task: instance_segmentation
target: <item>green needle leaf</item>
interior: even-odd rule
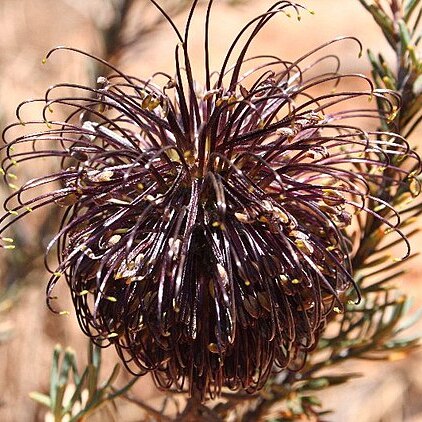
[[[29,393],[29,397],[33,400],[48,408],[51,408],[51,402],[50,397],[49,397],[46,395],[35,391]]]

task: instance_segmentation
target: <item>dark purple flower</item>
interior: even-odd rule
[[[396,164],[403,160],[418,160],[400,135],[369,130],[356,126],[353,119],[363,117],[384,118],[374,108],[359,106],[359,98],[384,100],[391,115],[397,112],[398,100],[392,93],[375,91],[365,76],[338,73],[337,59],[331,55],[315,56],[326,47],[349,38],[333,40],[290,63],[274,56],[245,57],[252,39],[272,17],[292,6],[298,13],[300,6],[283,0],[249,23],[232,44],[220,70],[212,74],[209,68],[208,34],[205,47],[206,79],[203,88],[194,81],[188,51],[190,20],[197,4],[193,4],[184,35],[171,22],[180,42],[176,49],[176,72],[174,77],[159,72],[147,81],[127,75],[110,65],[111,76],[99,78],[96,88],[67,83],[53,86],[39,102],[44,109],[41,121],[21,122],[35,131],[6,141],[3,168],[7,182],[12,164],[51,157],[61,160],[61,170],[25,183],[4,202],[10,213],[2,218],[1,232],[32,210],[54,203],[65,208],[61,225],[48,250],[57,245],[59,263],[48,284],[48,300],[59,278],[64,276],[69,286],[79,322],[84,332],[100,345],[113,344],[130,371],[140,374],[151,372],[160,388],[198,391],[202,398],[218,395],[222,387],[253,392],[263,387],[273,368],[285,368],[303,358],[314,348],[331,312],[341,310],[349,289],[354,286],[351,263],[355,214],[379,219],[384,227],[398,232],[399,216],[385,200],[371,196],[377,187],[387,185],[405,189],[412,176]],[[68,112],[67,120],[53,121],[48,111],[60,105]],[[366,84],[366,89],[340,90],[343,79]],[[227,67],[242,35],[246,39],[232,67]],[[321,72],[318,65],[332,59],[334,71]],[[61,47],[50,51],[69,50],[92,57],[75,49]],[[206,35],[209,24],[210,1],[206,21]],[[63,87],[73,93],[63,97]],[[19,122],[5,130],[7,135]],[[374,210],[384,208],[382,217]],[[16,112],[20,119],[23,103]]]

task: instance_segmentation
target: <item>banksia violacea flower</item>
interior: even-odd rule
[[[283,0],[249,23],[234,42],[217,73],[210,72],[208,38],[210,0],[206,21],[206,80],[202,87],[194,81],[188,46],[190,23],[197,1],[192,6],[184,36],[167,17],[180,41],[176,49],[175,77],[160,72],[146,80],[136,78],[80,50],[61,47],[50,51],[67,50],[90,57],[108,66],[112,74],[99,78],[96,88],[63,82],[48,89],[44,99],[28,102],[42,104],[41,121],[24,122],[21,109],[28,101],[17,108],[19,122],[6,128],[3,167],[5,181],[9,183],[12,165],[51,156],[62,163],[59,171],[27,182],[4,202],[9,213],[2,218],[2,231],[32,210],[55,204],[65,209],[61,225],[47,252],[57,246],[58,266],[52,269],[47,291],[50,307],[55,285],[62,276],[69,285],[79,323],[85,333],[100,345],[113,344],[130,371],[139,374],[152,373],[157,384],[164,389],[187,389],[203,398],[217,396],[223,387],[253,392],[262,388],[274,368],[296,367],[315,346],[328,318],[342,310],[351,288],[355,287],[352,270],[354,219],[369,216],[407,241],[398,229],[399,215],[384,199],[371,196],[376,187],[387,185],[404,191],[414,177],[396,163],[418,159],[399,135],[367,130],[355,125],[353,119],[370,117],[390,119],[397,111],[399,99],[386,91],[373,91],[371,82],[361,75],[318,71],[320,63],[334,59],[332,55],[317,55],[335,42],[349,42],[351,38],[335,39],[290,63],[274,56],[246,57],[252,39],[271,18],[292,8],[298,14],[302,6]],[[385,103],[386,116],[379,116],[375,109],[359,106],[356,100],[373,97]],[[333,91],[345,79],[368,86],[364,89]],[[9,140],[7,135],[21,124],[35,128],[33,132]],[[49,112],[58,105],[69,111],[65,121],[53,121]],[[246,40],[232,67],[228,67],[242,34]],[[60,96],[65,87],[72,94]]]

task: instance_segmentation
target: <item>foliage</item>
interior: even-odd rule
[[[111,403],[114,399],[128,391],[138,379],[133,377],[129,383],[120,388],[115,388],[115,382],[118,376],[120,367],[117,363],[106,381],[100,383],[101,361],[101,348],[89,343],[88,363],[82,372],[77,363],[75,352],[69,348],[65,350],[58,344],[53,353],[50,377],[50,389],[48,395],[37,392],[30,393],[31,398],[49,409],[53,418],[54,422],[66,421],[73,422],[79,421],[91,414],[107,403]]]

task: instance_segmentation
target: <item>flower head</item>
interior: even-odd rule
[[[388,184],[403,189],[411,176],[396,163],[417,158],[398,134],[366,130],[352,123],[359,117],[380,117],[373,109],[356,105],[356,99],[373,97],[387,103],[391,115],[397,111],[398,99],[391,93],[375,91],[365,76],[341,74],[332,55],[317,55],[334,42],[348,42],[349,38],[333,40],[291,63],[274,56],[245,57],[253,38],[272,17],[292,7],[299,13],[300,6],[283,0],[249,23],[234,42],[217,73],[210,73],[208,38],[210,0],[206,22],[206,80],[202,87],[194,81],[188,49],[190,21],[197,3],[192,8],[183,37],[172,23],[180,42],[176,49],[176,76],[159,73],[146,80],[130,76],[108,64],[111,75],[99,78],[96,88],[67,83],[52,86],[41,101],[44,117],[39,121],[23,122],[20,105],[17,112],[20,121],[35,131],[6,141],[3,167],[7,181],[11,164],[49,157],[60,159],[60,170],[27,182],[5,201],[11,215],[3,218],[2,231],[31,210],[55,203],[65,209],[61,225],[48,250],[57,245],[59,263],[48,284],[49,303],[55,286],[62,275],[69,285],[78,320],[84,332],[96,342],[114,344],[125,364],[136,374],[152,373],[159,387],[199,391],[203,398],[218,394],[223,387],[254,392],[263,386],[274,367],[283,368],[294,365],[314,348],[329,316],[342,309],[347,292],[354,284],[352,269],[354,218],[369,215],[400,234],[397,214],[385,200],[371,196],[374,188]],[[69,111],[65,121],[52,121],[48,112],[59,105]],[[368,88],[333,91],[346,78]],[[232,67],[227,67],[242,36],[247,38]],[[320,63],[333,60],[334,71],[318,71]],[[374,209],[380,206],[391,210],[381,217]],[[60,47],[51,51],[68,50],[93,57],[76,49]],[[5,138],[16,125],[6,128]],[[63,88],[73,93],[62,97]]]

